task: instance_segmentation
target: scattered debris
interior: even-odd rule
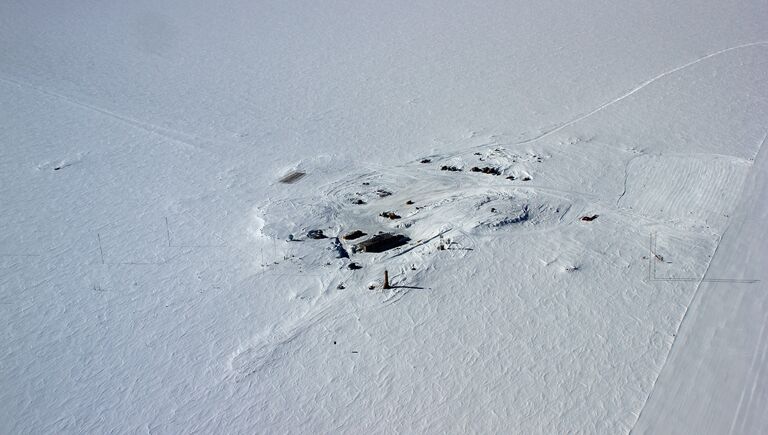
[[[346,267],[351,270],[357,270],[362,268],[363,267],[354,262],[352,262]]]
[[[565,269],[566,272],[572,272],[580,270],[580,266],[566,266]]]
[[[281,183],[288,184],[292,184],[298,181],[306,175],[306,173],[302,171],[290,171],[278,180]]]
[[[358,198],[357,199],[353,199],[351,200],[352,204],[357,205],[363,205],[367,203],[363,200]]]
[[[474,155],[479,156],[480,156],[483,154],[479,152],[475,152]]]
[[[406,236],[398,234],[386,233],[381,233],[370,238],[355,245],[352,252],[380,253],[406,244],[411,239]]]
[[[469,171],[476,172],[481,172],[485,174],[496,175],[496,176],[501,175],[501,173],[497,168],[487,167],[480,168],[478,167],[472,167]]]
[[[420,163],[424,164],[431,163],[431,159],[425,158],[420,161]]]
[[[527,176],[526,176],[522,178],[522,181],[530,181],[531,179],[531,177]]]
[[[364,186],[367,186],[371,184],[368,182],[362,182],[363,187]]]
[[[524,205],[521,210],[519,214],[515,216],[507,216],[496,222],[492,222],[485,224],[491,227],[498,228],[506,226],[525,222],[529,220],[530,216],[529,209],[529,205]]]
[[[366,235],[368,234],[360,230],[354,230],[343,235],[342,238],[345,240],[353,240],[361,237]]]
[[[393,220],[402,218],[401,217],[401,216],[396,214],[396,213],[389,211],[385,211],[380,214],[381,217],[387,218]]]
[[[449,250],[454,243],[450,238],[447,238],[440,234],[439,241],[437,246],[437,250],[441,251],[445,250]]]
[[[311,230],[307,233],[307,237],[311,239],[324,239],[328,237],[324,235],[324,234],[322,230]]]
[[[599,215],[595,214],[596,215],[588,216],[583,216],[579,219],[582,221],[586,221],[587,222],[592,221],[598,218]]]
[[[454,166],[445,165],[440,168],[441,171],[455,171],[453,172],[461,171],[461,169],[455,166]]]
[[[383,189],[378,189],[376,192],[379,197],[382,198],[392,195],[392,194],[393,193]]]

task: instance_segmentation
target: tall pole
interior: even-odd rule
[[[384,276],[383,289],[389,289],[391,288],[389,284],[388,276],[388,272],[386,269],[384,272]]]

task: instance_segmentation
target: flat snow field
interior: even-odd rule
[[[768,25],[766,1],[719,2],[646,0],[625,2],[421,1],[85,1],[4,0],[0,6],[0,433],[671,433],[753,434],[768,432]],[[355,251],[355,244],[381,232],[406,236],[407,244],[380,253]],[[341,237],[355,229],[367,234],[352,241]],[[325,238],[308,238],[310,230],[321,230]],[[392,288],[381,288],[385,269]]]

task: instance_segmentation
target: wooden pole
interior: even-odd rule
[[[384,276],[383,289],[389,289],[391,288],[389,284],[388,276],[388,272],[386,269],[384,272]]]

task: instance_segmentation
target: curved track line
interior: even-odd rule
[[[632,162],[636,159],[640,157],[647,156],[644,154],[640,154],[634,156],[627,161],[625,165],[624,172],[625,172],[624,176],[623,189],[622,193],[619,196],[616,201],[616,208],[620,207],[620,201],[625,195],[627,191],[627,185],[629,173],[629,168]]]
[[[522,141],[516,143],[517,145],[530,143],[548,136],[591,116],[616,103],[630,96],[656,81],[708,59],[728,52],[745,48],[757,46],[768,46],[768,41],[757,41],[727,48],[714,52],[662,73],[652,78],[645,81],[626,93],[608,102],[603,104],[586,114],[580,116],[559,126],[544,132],[533,138]]]

